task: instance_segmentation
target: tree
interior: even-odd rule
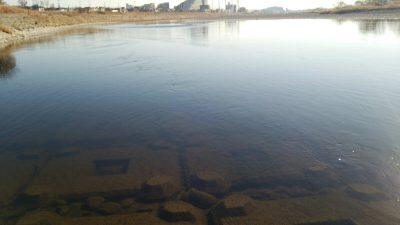
[[[18,4],[22,7],[26,7],[28,3],[28,1],[26,0],[18,0]]]
[[[5,5],[5,0],[0,0],[0,5]]]
[[[346,6],[346,3],[342,1],[340,2],[338,2],[336,7],[338,8],[342,8]]]

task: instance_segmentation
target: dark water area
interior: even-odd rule
[[[123,24],[84,29],[54,38],[7,48],[0,52],[0,176],[0,224],[111,224],[275,224],[279,225],[334,224],[400,224],[400,31],[400,21],[278,20],[221,20],[205,22],[167,22],[155,24]]]

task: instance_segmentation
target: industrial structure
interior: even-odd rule
[[[237,11],[237,5],[233,4],[232,5],[229,1],[227,5],[226,4],[226,9],[225,7],[226,12],[231,13],[236,13]]]
[[[210,6],[208,4],[208,0],[186,0],[174,8],[178,11],[206,11],[210,10]]]
[[[170,6],[169,2],[165,2],[163,3],[162,3],[157,6],[157,10],[161,12],[168,12],[170,10]]]

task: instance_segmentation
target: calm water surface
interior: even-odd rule
[[[129,224],[120,221],[135,221],[162,224],[167,223],[158,218],[158,207],[170,199],[185,199],[181,194],[193,187],[213,194],[221,200],[232,195],[249,196],[256,206],[249,214],[234,217],[218,215],[206,221],[207,209],[197,209],[195,224],[310,224],[400,224],[400,44],[400,21],[277,20],[221,21],[207,22],[174,22],[155,24],[128,24],[100,27],[94,32],[79,31],[66,36],[2,50],[0,64],[0,202],[4,207],[0,222],[26,224],[32,214],[42,210],[54,214],[67,224],[99,224],[96,219],[104,217],[104,210],[93,210],[85,204],[87,197],[99,195],[114,203],[133,195],[135,210],[120,209],[107,224]],[[151,203],[142,200],[142,183],[157,175],[168,176],[181,193]],[[205,173],[224,183],[226,188],[211,191],[198,182]],[[42,203],[44,195],[64,202],[59,205]],[[67,212],[60,210],[60,205],[67,207]],[[142,213],[143,206],[151,209]]]

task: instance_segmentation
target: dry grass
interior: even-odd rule
[[[13,28],[0,24],[0,32],[3,32],[8,34],[12,34],[13,32]]]
[[[2,5],[0,5],[0,13],[26,13],[27,11],[28,10],[24,9],[17,7]]]

